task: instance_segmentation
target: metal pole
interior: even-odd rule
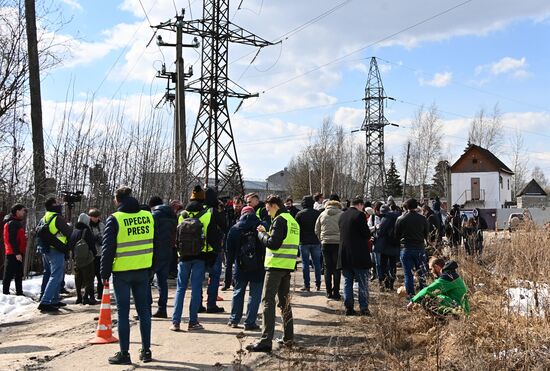
[[[408,169],[410,152],[410,147],[411,143],[409,141],[407,145],[407,150],[406,163],[404,180],[403,189],[402,202],[404,202],[405,198],[405,194],[407,182]]]

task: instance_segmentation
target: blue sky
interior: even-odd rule
[[[293,35],[282,43],[263,50],[252,66],[252,54],[230,65],[230,75],[251,92],[266,91],[260,98],[249,100],[232,119],[239,154],[245,177],[261,179],[282,168],[307,142],[307,134],[319,126],[327,114],[349,131],[361,125],[364,114],[363,102],[341,103],[363,98],[370,56],[378,57],[386,93],[397,101],[388,103],[386,115],[389,120],[401,124],[402,128],[389,128],[386,133],[387,157],[394,156],[402,169],[402,147],[408,133],[407,127],[419,105],[435,103],[441,110],[446,158],[455,161],[465,148],[469,123],[481,106],[490,111],[497,102],[502,112],[505,138],[498,155],[508,164],[509,140],[515,128],[519,128],[527,145],[530,166],[538,165],[550,176],[550,153],[546,145],[550,135],[550,103],[548,98],[550,50],[550,2],[542,0],[471,0],[378,1],[280,0],[276,1],[244,0],[242,10],[236,10],[239,0],[231,3],[231,20],[271,41],[340,3],[340,8]],[[174,16],[174,6],[188,8],[186,18],[201,16],[202,1],[131,0],[119,1],[62,0],[62,13],[73,19],[57,35],[70,43],[71,52],[60,66],[43,78],[46,123],[64,102],[69,85],[74,83],[75,101],[83,100],[95,93],[96,102],[106,110],[113,106],[112,100],[125,100],[129,118],[137,117],[135,103],[140,95],[146,96],[146,102],[157,103],[165,84],[153,78],[163,59],[170,69],[174,50],[156,47],[155,42],[144,48],[152,35],[142,5],[153,25]],[[192,129],[198,103],[198,96],[188,95],[188,130]],[[230,51],[230,61],[250,53],[253,49],[236,45]],[[197,51],[186,50],[186,63],[195,63],[195,72],[200,71]],[[335,63],[330,62],[382,39],[386,40]],[[264,142],[260,152],[253,140],[274,138],[272,142]],[[167,129],[171,127],[171,112],[165,108]],[[328,65],[289,82],[293,78],[328,63]],[[386,38],[418,23],[422,23],[390,38]],[[172,35],[163,33],[163,38],[168,41]],[[429,19],[454,7],[445,14]]]

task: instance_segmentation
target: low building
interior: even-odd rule
[[[521,209],[526,208],[542,208],[548,206],[548,196],[544,189],[543,189],[534,178],[516,195],[517,203],[517,208]]]
[[[488,150],[476,145],[470,144],[462,155],[451,167],[451,195],[450,204],[457,204],[466,209],[478,208],[485,209],[499,209],[505,207],[505,203],[512,201],[512,177],[514,173],[504,163]]]
[[[261,200],[265,200],[270,194],[275,194],[281,197],[286,197],[287,193],[286,189],[279,185],[268,182],[270,181],[248,180],[243,180],[245,194],[250,193],[257,193],[260,199]]]

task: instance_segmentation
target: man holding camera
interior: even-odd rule
[[[49,266],[50,275],[45,287],[38,309],[42,312],[57,312],[59,307],[67,305],[61,302],[59,294],[64,274],[65,255],[67,252],[67,247],[68,239],[72,233],[72,229],[62,216],[62,205],[58,203],[55,198],[49,198],[45,203],[46,212],[41,222],[48,227],[47,233],[50,237],[48,241],[42,241],[41,249],[44,256],[44,263]]]

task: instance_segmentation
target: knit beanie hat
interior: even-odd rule
[[[254,213],[255,211],[253,207],[249,206],[245,206],[241,211],[241,215],[244,215],[248,213]]]
[[[190,201],[196,200],[197,201],[204,201],[205,199],[205,193],[203,189],[202,189],[200,185],[196,185],[192,191],[192,193],[190,199]]]
[[[368,215],[374,215],[375,213],[373,208],[371,207],[367,207],[365,210]]]

